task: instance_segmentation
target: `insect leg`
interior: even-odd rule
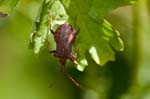
[[[72,53],[69,58],[73,63],[75,67],[77,64],[78,64],[76,60],[76,58]]]
[[[52,87],[58,78],[59,76],[60,78],[60,73],[62,72],[63,68],[63,66],[61,66],[59,72],[58,70],[57,74],[55,78],[51,83],[49,87],[52,88]]]
[[[70,80],[78,87],[80,87],[80,85],[77,81],[72,78],[72,77],[68,72],[65,66],[63,64],[63,68],[65,73],[69,79]]]

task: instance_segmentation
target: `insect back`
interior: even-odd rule
[[[54,53],[54,56],[58,58],[61,64],[61,68],[60,71],[62,71],[63,70],[68,77],[75,85],[79,87],[80,86],[70,75],[67,70],[65,66],[66,62],[68,59],[72,61],[75,65],[77,64],[76,59],[77,58],[73,55],[72,51],[72,47],[75,41],[76,37],[77,33],[78,35],[79,30],[76,31],[72,26],[72,25],[68,23],[65,23],[61,25],[56,29],[55,33],[51,28],[51,31],[54,36],[54,37],[56,44],[56,50],[52,51],[50,51],[50,53]]]

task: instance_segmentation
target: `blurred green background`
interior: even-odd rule
[[[48,88],[50,84],[55,77],[60,66],[58,60],[48,53],[48,49],[44,46],[38,55],[35,55],[32,50],[28,50],[29,37],[33,27],[33,23],[40,8],[42,1],[40,0],[20,0],[9,17],[4,18],[0,18],[0,99],[78,99],[141,99],[150,99],[150,43],[150,2],[145,0],[140,0],[132,6],[124,6],[116,9],[112,11],[107,15],[106,14],[106,19],[120,32],[125,44],[125,48],[124,52],[116,52],[116,61],[107,63],[105,66],[101,67],[96,64],[89,58],[89,64],[83,72],[78,71],[73,67],[71,63],[67,64],[68,70],[72,76],[85,87],[82,89],[78,88],[68,80],[68,78],[62,73],[61,77],[58,79],[52,88]]]

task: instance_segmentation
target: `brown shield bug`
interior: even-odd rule
[[[63,70],[67,76],[76,86],[80,87],[80,84],[74,80],[68,72],[65,66],[67,60],[69,59],[75,64],[73,65],[77,65],[76,58],[73,54],[72,51],[72,47],[75,41],[77,35],[80,29],[79,28],[76,32],[75,30],[72,26],[72,25],[68,23],[65,23],[61,25],[56,29],[55,33],[52,29],[50,29],[51,31],[54,36],[54,37],[56,44],[56,50],[52,51],[50,51],[50,53],[54,53],[54,56],[58,58],[59,58],[59,60],[61,64],[60,72],[61,71]]]

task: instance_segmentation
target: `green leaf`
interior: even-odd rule
[[[109,36],[111,36],[110,40],[111,42],[110,43],[113,48],[118,51],[123,51],[124,49],[124,45],[122,39],[120,38],[120,34],[115,28],[114,30],[113,26],[106,20],[105,19],[102,25],[102,28],[101,28],[103,32],[104,33],[108,35]]]
[[[43,2],[42,11],[40,17],[40,18],[39,22],[36,22],[36,26],[35,26],[36,28],[35,33],[34,31],[31,35],[30,42],[30,47],[33,48],[33,49],[36,54],[39,53],[39,52],[41,48],[45,43],[46,42],[48,42],[50,46],[54,45],[54,40],[52,40],[52,35],[51,36],[49,29],[50,31],[50,27],[51,15],[53,20],[54,20],[52,24],[51,23],[52,28],[56,28],[56,24],[57,25],[64,23],[68,18],[68,17],[62,5],[59,1],[52,0],[46,1],[46,0]],[[49,39],[50,37],[51,39]],[[51,48],[53,48],[52,46]]]
[[[88,51],[92,58],[96,63],[100,65],[104,65],[107,61],[114,61],[115,59],[114,54],[115,54],[112,48],[112,47],[117,50],[120,51],[124,50],[123,49],[123,43],[119,36],[118,32],[116,32],[109,23],[105,20],[104,21],[102,25],[95,22],[88,16],[80,16],[78,19],[78,24],[81,29],[81,30],[77,38],[77,40],[75,46],[80,49],[79,56],[81,56],[84,58],[79,59],[79,61],[84,59],[86,57],[84,57],[87,51]]]
[[[4,0],[0,1],[0,13],[5,14],[10,14],[12,10],[16,5],[19,0]]]
[[[104,16],[109,12],[115,8],[120,7],[118,6],[134,3],[132,2],[136,0],[121,0],[123,1],[118,0],[112,1],[114,0],[107,0],[107,2],[104,0],[55,0],[49,7],[43,6],[44,7],[42,11],[39,25],[36,27],[37,29],[34,37],[33,35],[31,41],[33,41],[32,43],[34,46],[35,53],[38,53],[40,49],[44,44],[44,43],[47,38],[52,38],[50,39],[48,39],[50,43],[54,43],[55,42],[50,40],[53,38],[49,34],[49,30],[50,18],[48,14],[49,11],[52,16],[53,20],[51,24],[53,30],[54,29],[55,30],[58,26],[58,25],[63,23],[67,21],[68,20],[75,28],[75,25],[79,26],[80,30],[80,32],[78,36],[74,45],[74,49],[79,49],[78,53],[78,64],[77,68],[82,71],[83,71],[86,66],[88,65],[88,61],[86,59],[86,54],[89,53],[94,61],[101,66],[105,64],[106,62],[115,60],[115,54],[114,50],[121,51],[123,51],[124,47],[123,45],[123,41],[121,40],[119,32],[108,22],[104,19]],[[53,45],[55,44],[51,44],[49,45]]]
[[[46,2],[46,0],[43,1],[41,16],[40,14],[40,21],[38,22],[36,22],[36,28],[35,33],[34,31],[31,35],[30,42],[30,47],[33,48],[34,52],[37,54],[40,50],[40,49],[44,44],[47,38],[47,37],[49,30],[50,18],[48,14],[49,9],[51,5],[51,2]]]
[[[88,64],[85,54],[88,52],[91,56],[92,59],[98,64],[102,66],[103,65],[107,62],[110,61],[114,61],[115,59],[115,54],[114,49],[118,51],[123,51],[124,48],[123,41],[121,40],[119,32],[114,28],[113,27],[110,23],[105,20],[104,21],[104,16],[109,12],[115,8],[116,8],[122,5],[125,5],[133,3],[133,1],[137,1],[135,0],[114,0],[116,1],[110,0],[65,0],[61,0],[61,1],[65,8],[68,14],[70,19],[68,20],[76,20],[77,25],[80,27],[80,32],[78,36],[76,41],[75,48],[79,48],[80,49],[78,53],[78,63],[79,61],[78,69],[83,70],[86,64],[87,65]],[[84,63],[83,61],[84,59]]]

